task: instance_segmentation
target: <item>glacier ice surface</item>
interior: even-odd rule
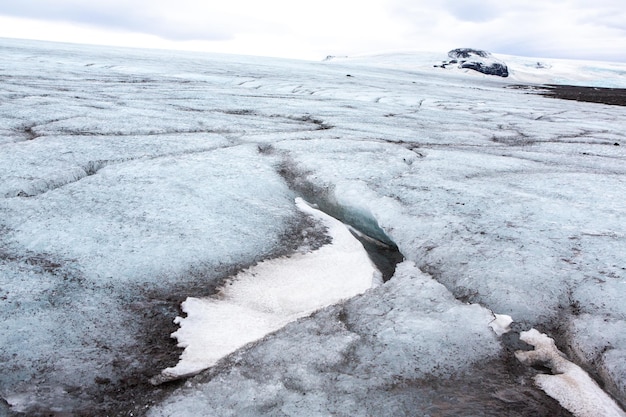
[[[534,327],[554,338],[559,348],[600,381],[622,406],[626,403],[624,288],[626,280],[625,177],[625,107],[550,99],[533,90],[507,88],[511,82],[563,83],[624,87],[624,65],[553,60],[539,69],[533,60],[505,56],[511,75],[506,81],[432,68],[433,55],[397,54],[309,62],[164,51],[148,51],[4,40],[0,77],[0,361],[0,396],[18,410],[33,415],[103,411],[145,413],[145,406],[154,405],[154,416],[176,409],[197,410],[209,407],[222,416],[236,383],[239,415],[314,415],[333,411],[354,415],[440,411],[522,415],[567,413],[535,387],[518,383],[532,381],[532,370],[522,370],[511,364],[514,333]],[[317,235],[292,202],[299,193],[317,196],[317,203],[377,239],[393,241],[407,259],[391,281],[359,297],[301,319],[194,378],[187,387],[156,405],[172,388],[150,388],[146,382],[164,367],[174,365],[180,352],[168,341],[181,300],[211,295],[225,278],[264,259],[289,254]],[[493,312],[514,318],[513,330],[498,338],[489,327]],[[0,415],[9,406],[0,401]]]

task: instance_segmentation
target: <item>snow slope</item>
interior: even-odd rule
[[[575,60],[513,56],[502,54],[493,54],[497,59],[506,63],[510,71],[509,77],[499,81],[505,84],[523,83],[575,85],[611,88],[626,88],[626,64],[611,62]],[[399,52],[349,57],[331,57],[329,61],[394,69],[415,70],[430,72],[433,65],[439,65],[450,60],[445,52],[440,53],[428,52]],[[454,65],[449,65],[445,69],[437,68],[439,75],[460,73],[471,77],[496,81],[497,77],[482,74],[470,69],[460,69]]]
[[[533,348],[519,341],[519,331],[536,328],[552,337],[573,363],[590,372],[622,406],[626,403],[626,311],[622,300],[626,292],[625,107],[561,100],[507,86],[523,82],[574,83],[601,86],[625,86],[626,65],[545,60],[542,69],[526,58],[503,57],[512,75],[506,79],[432,67],[447,55],[394,54],[310,62],[162,51],[148,51],[0,40],[0,329],[0,415],[129,415],[385,415],[570,415],[534,384],[537,371],[518,362],[513,352]],[[303,214],[293,201],[300,196],[376,239],[395,243],[406,258],[390,281],[361,295],[297,320],[228,356],[178,389],[174,386],[151,387],[148,380],[177,363],[180,352],[171,338],[182,300],[210,296],[229,279],[258,262],[328,246],[323,224]],[[513,317],[512,331],[498,336],[489,325],[502,314]]]

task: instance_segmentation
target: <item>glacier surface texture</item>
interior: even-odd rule
[[[0,39],[0,416],[136,415],[163,416],[471,416],[577,416],[576,396],[547,395],[563,385],[533,359],[540,357],[519,333],[533,330],[555,340],[548,361],[563,351],[576,375],[586,372],[616,404],[608,407],[620,416],[626,397],[626,107],[545,96],[554,85],[626,88],[626,65],[503,57],[510,77],[495,77],[464,69],[432,66],[447,55],[404,53],[307,62],[265,58],[53,44]],[[404,259],[384,284],[370,261],[351,248],[348,266],[341,269],[332,252],[336,223],[299,206],[300,198],[345,224],[360,240],[383,249],[396,248]],[[251,336],[222,355],[188,367],[186,359],[204,356],[196,345],[176,368],[185,344],[198,339],[220,344],[218,328],[239,314],[220,303],[243,296],[250,319],[241,325]],[[256,279],[258,271],[303,258],[339,270],[339,282],[307,287],[297,269]],[[211,306],[200,337],[183,324],[195,321],[191,299]],[[251,309],[259,293],[272,285],[279,289],[280,300]],[[156,385],[163,370],[175,368],[182,379]],[[360,274],[366,278],[350,291],[333,294]],[[256,320],[268,316],[277,322],[257,334]],[[287,309],[289,321],[273,315]],[[291,315],[294,305],[307,313]]]

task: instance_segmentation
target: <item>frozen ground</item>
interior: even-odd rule
[[[559,349],[586,371],[624,407],[626,403],[626,263],[626,176],[626,107],[546,98],[534,90],[509,86],[526,82],[626,87],[625,65],[558,61],[542,62],[502,56],[512,75],[506,80],[431,66],[447,56],[408,54],[337,59],[319,63],[232,56],[100,48],[0,40],[0,358],[0,415],[311,415],[570,415],[535,385],[537,370],[518,362],[514,351],[533,349],[519,340],[519,332],[536,328],[554,338]],[[151,386],[148,380],[176,363],[181,352],[170,338],[180,303],[188,297],[210,297],[229,277],[261,260],[326,248],[329,238],[321,222],[300,212],[293,201],[300,196],[373,238],[397,246],[406,259],[387,283],[295,322],[225,358],[186,383]],[[497,313],[513,317],[512,331],[498,336],[490,326]]]

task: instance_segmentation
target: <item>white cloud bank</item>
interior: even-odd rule
[[[212,51],[254,55],[266,55],[310,59],[320,59],[327,55],[349,55],[386,50],[446,51],[456,47],[470,46],[507,54],[546,57],[626,61],[626,12],[618,0],[602,0],[591,3],[580,0],[554,0],[546,2],[524,2],[516,0],[504,3],[493,0],[441,0],[437,1],[373,0],[366,4],[352,0],[339,1],[321,0],[314,4],[275,0],[256,2],[248,0],[232,0],[228,2],[204,2],[196,0],[181,0],[177,2],[136,0],[132,1],[24,0],[0,3],[0,36],[130,46]]]

